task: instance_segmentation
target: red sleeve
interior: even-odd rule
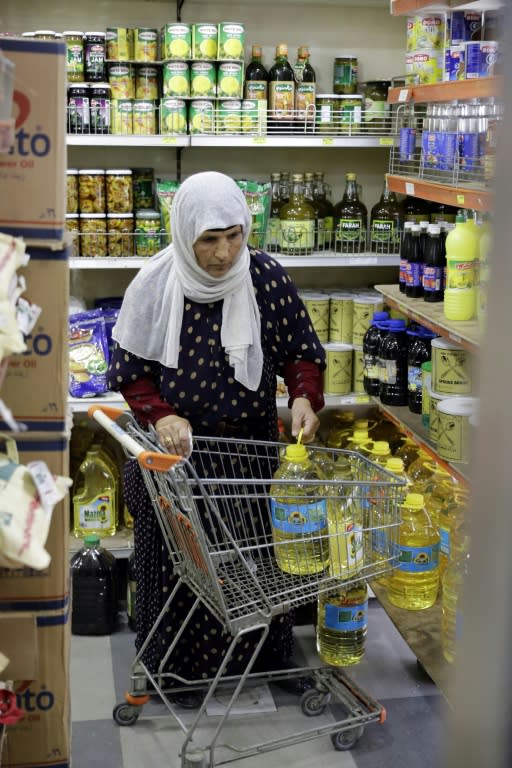
[[[323,381],[321,369],[318,365],[309,361],[296,361],[292,362],[286,362],[284,366],[284,381],[288,388],[289,398],[288,406],[291,408],[293,401],[298,397],[303,397],[309,400],[314,411],[318,412],[324,407],[323,386]]]
[[[152,380],[149,378],[141,378],[122,386],[120,390],[138,422],[145,426],[150,423],[154,424],[161,418],[175,413],[174,409],[162,399],[159,391]]]

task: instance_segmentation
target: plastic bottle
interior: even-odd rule
[[[371,561],[375,566],[375,570],[386,567],[386,572],[374,579],[379,584],[384,586],[387,582],[388,575],[387,571],[391,566],[393,555],[396,554],[394,544],[398,539],[396,528],[392,526],[394,519],[390,519],[388,504],[384,503],[380,505],[375,505],[369,527],[370,531],[370,543]],[[402,459],[394,457],[389,457],[384,466],[385,470],[403,480],[407,483],[399,494],[399,503],[403,502],[410,486],[410,481],[405,471]]]
[[[374,441],[372,446],[368,457],[370,461],[381,466],[385,466],[389,458],[391,458],[391,453],[388,441]]]
[[[409,344],[407,360],[408,364],[408,407],[411,412],[421,414],[422,410],[422,371],[421,367],[423,363],[431,359],[431,340],[437,335],[422,326],[413,326],[406,331],[409,338]]]
[[[310,459],[306,447],[299,443],[288,445],[281,463],[274,476],[275,480],[293,481],[290,485],[275,483],[270,488],[273,537],[277,562],[282,571],[293,574],[314,574],[326,569],[329,562],[329,548],[327,538],[327,504],[321,471]],[[318,483],[307,485],[303,484],[303,480],[317,480]]]
[[[386,312],[376,312],[373,316],[372,322],[365,334],[363,338],[363,348],[364,370],[363,382],[365,391],[368,395],[375,396],[379,396],[380,384],[379,365],[378,352],[381,341],[386,332],[386,323],[390,315]]]
[[[117,606],[116,595],[116,561],[113,555],[101,546],[99,536],[89,533],[84,540],[84,545],[71,559],[71,591],[72,595],[71,624],[72,635],[106,635],[114,632]]]
[[[452,489],[452,495],[440,509],[438,516],[438,526],[440,537],[440,550],[439,565],[441,579],[448,565],[453,558],[453,553],[457,548],[457,539],[461,528],[465,523],[468,498],[468,493],[462,486]]]
[[[423,296],[422,274],[423,276],[423,255],[421,239],[421,228],[419,224],[413,224],[412,229],[411,241],[407,265],[406,278],[405,295],[410,298],[417,298]]]
[[[390,602],[395,606],[409,610],[423,610],[435,604],[439,587],[439,535],[424,507],[424,499],[421,494],[409,493],[402,506],[398,548],[399,560],[397,568],[391,572],[387,582],[387,595]]]
[[[326,441],[327,447],[338,449],[346,447],[349,438],[353,431],[354,417],[354,413],[350,411],[336,411],[333,416],[333,423],[329,430]]]
[[[474,227],[465,220],[464,213],[457,214],[455,228],[448,233],[446,240],[446,253],[447,271],[444,298],[444,314],[447,320],[466,321],[474,318],[476,311],[475,264],[478,254],[478,237]]]
[[[136,581],[135,558],[135,552],[132,552],[129,557],[127,563],[127,612],[128,624],[131,630],[136,632]]]
[[[394,457],[399,458],[403,461],[406,472],[408,468],[418,456],[419,450],[419,446],[415,441],[408,437],[403,437],[401,444],[394,453]]]
[[[404,234],[402,240],[400,252],[399,281],[399,289],[401,293],[405,293],[406,289],[407,275],[408,261],[412,243],[412,233],[413,221],[406,221],[404,224]]]
[[[352,587],[341,584],[336,588],[326,593],[321,593],[318,598],[317,643],[317,650],[321,660],[325,663],[333,666],[340,667],[357,664],[364,655],[367,630],[368,604],[368,596],[366,582],[361,582]]]
[[[367,429],[355,429],[349,438],[347,444],[347,449],[368,456],[373,440],[369,437],[369,433]]]
[[[447,661],[454,662],[457,654],[457,646],[461,639],[463,630],[463,610],[464,589],[470,565],[469,537],[466,537],[462,552],[447,567],[442,578],[442,608],[441,631],[441,644],[443,655]]]
[[[98,446],[91,446],[81,464],[74,483],[73,502],[73,532],[76,537],[81,537],[87,534],[92,533],[103,536],[114,535],[116,531],[116,478],[110,466],[101,456]]]
[[[343,481],[352,479],[354,475],[354,468],[350,463],[346,464],[343,460],[334,463],[334,470],[333,479],[339,480],[339,486],[331,488],[331,494],[328,501],[329,565],[330,575],[343,580],[354,577],[360,570],[364,563],[363,520],[363,511],[361,501],[361,490],[351,484],[349,488]]]
[[[428,237],[426,243],[424,254],[423,279],[423,295],[424,301],[432,303],[443,301],[444,295],[444,279],[446,264],[446,256],[445,243],[441,236],[441,226],[434,224],[430,224],[428,230]]]
[[[379,349],[379,356],[381,364],[381,376],[379,394],[380,399],[383,404],[400,406],[407,405],[408,387],[407,375],[408,371],[407,362],[408,346],[405,321],[391,319],[387,324],[387,335],[382,339]]]

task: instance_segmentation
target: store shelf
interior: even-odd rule
[[[396,254],[376,254],[368,252],[350,255],[330,253],[317,252],[306,256],[288,256],[280,254],[271,254],[285,269],[307,267],[375,267],[398,266],[400,257]],[[150,259],[142,257],[109,257],[87,258],[78,257],[69,259],[69,268],[74,270],[87,269],[99,270],[104,269],[139,269]]]
[[[114,536],[105,537],[101,539],[101,545],[110,552],[117,558],[121,559],[128,558],[133,550],[133,530],[124,528],[117,532]],[[83,539],[70,534],[69,541],[69,552],[71,556],[80,550],[83,545]]]
[[[87,413],[90,406],[93,405],[102,405],[111,406],[123,409],[128,409],[128,406],[122,395],[116,392],[97,395],[93,397],[82,398],[68,397],[68,405],[70,408],[72,413]]]
[[[445,660],[441,648],[441,598],[430,608],[419,611],[409,611],[398,608],[391,604],[387,598],[385,588],[372,582],[371,586],[377,599],[427,674],[440,690],[448,701],[452,700],[454,688],[454,667]]]
[[[214,136],[190,136],[190,147],[254,147],[275,148],[303,148],[307,149],[316,148],[388,148],[394,146],[398,140],[393,136],[370,136],[366,135],[344,136],[324,136],[318,135],[280,135]]]
[[[163,147],[167,146],[176,147],[188,147],[190,143],[190,136],[186,135],[170,136],[165,136],[159,135],[151,136],[127,135],[129,136],[107,134],[103,135],[79,134],[81,135],[68,134],[66,138],[67,146],[99,147],[122,147],[127,148],[146,147]]]
[[[447,338],[471,352],[476,352],[479,348],[481,332],[477,321],[458,322],[446,320],[443,313],[443,302],[429,304],[421,299],[410,299],[400,292],[398,285],[375,285],[375,289],[385,296],[387,305],[397,309],[411,319],[430,329],[439,335]]]
[[[417,197],[451,206],[486,211],[493,210],[493,193],[489,190],[474,188],[449,186],[411,176],[401,176],[390,174],[387,175],[389,189],[397,193]]]
[[[503,77],[487,77],[461,81],[455,81],[391,88],[388,93],[388,102],[392,104],[406,103],[410,101],[416,103],[432,103],[447,102],[457,100],[482,99],[489,98],[499,95],[503,89]]]
[[[489,10],[494,10],[503,7],[504,3],[497,0],[443,0],[436,2],[432,0],[392,0],[391,5],[391,11],[392,15],[415,14],[422,11],[432,12],[437,11],[447,11],[456,9],[461,10],[472,10],[476,11]]]
[[[69,259],[70,269],[92,269],[96,270],[107,269],[140,269],[148,260],[148,258],[140,257],[100,257],[96,258],[78,257]]]

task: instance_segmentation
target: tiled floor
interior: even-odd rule
[[[240,760],[239,764],[245,768],[271,768],[292,765],[296,768],[384,768],[438,768],[442,761],[445,702],[437,689],[418,667],[414,657],[375,599],[370,602],[367,651],[363,661],[349,673],[366,691],[385,706],[388,716],[385,724],[369,723],[354,749],[349,752],[336,752],[328,736],[323,736],[292,746]],[[137,723],[131,727],[119,727],[112,720],[112,707],[123,700],[133,656],[133,634],[126,626],[110,637],[72,637],[71,678],[73,733],[72,766],[78,768],[181,768],[180,751],[183,735],[158,698],[147,705]],[[271,686],[278,713],[231,717],[221,738],[239,744],[250,743],[277,738],[287,728],[299,733],[312,726],[313,719],[304,717],[298,706],[296,698]],[[299,664],[318,666],[312,626],[297,627],[297,649],[295,657]],[[314,719],[314,724],[327,723],[332,716],[342,719],[335,709],[328,708],[326,714]],[[205,742],[217,719],[208,717],[200,732]],[[185,722],[190,723],[193,715],[184,713]]]

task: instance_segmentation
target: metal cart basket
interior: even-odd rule
[[[268,633],[271,618],[316,599],[319,594],[339,587],[341,578],[347,585],[383,575],[396,564],[400,504],[404,496],[405,482],[355,452],[314,447],[316,459],[350,462],[352,480],[309,480],[297,484],[272,478],[283,453],[283,443],[194,436],[194,447],[189,459],[167,454],[160,445],[155,430],[143,431],[128,412],[93,405],[88,413],[120,442],[128,456],[137,457],[177,579],[159,616],[132,663],[131,686],[123,703],[114,708],[114,718],[119,725],[133,725],[151,695],[158,694],[185,734],[181,755],[181,766],[207,768],[329,734],[336,750],[350,749],[360,737],[366,723],[385,720],[385,710],[338,668],[322,666],[251,674],[252,667]],[[278,739],[242,747],[219,742],[221,731],[244,686],[255,680],[266,682],[306,674],[314,679],[316,686],[302,694],[301,707],[305,716],[321,715],[331,700],[342,705],[347,717],[282,736]],[[221,623],[233,638],[214,678],[207,680],[187,680],[164,670],[197,605],[203,604]],[[161,619],[183,583],[192,590],[196,602],[168,648],[157,673],[151,673],[141,658]],[[271,523],[279,514],[279,501],[293,495],[294,505],[314,505],[321,496],[327,503],[328,525],[294,536],[275,536]],[[216,691],[229,686],[228,704],[207,744],[200,743],[200,724]],[[191,725],[185,724],[171,701],[171,694],[206,687],[208,691]],[[242,676],[226,676],[227,663],[237,644],[249,633],[255,633],[254,651]],[[301,566],[314,552],[319,560],[317,573],[285,572],[308,569]]]

